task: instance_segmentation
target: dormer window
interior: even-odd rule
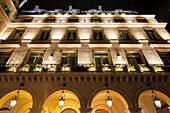
[[[66,40],[76,40],[77,38],[76,31],[74,30],[68,30],[67,33]]]
[[[49,23],[54,23],[56,19],[54,18],[46,18],[44,22]]]
[[[137,22],[144,23],[148,23],[147,19],[145,18],[136,18]]]
[[[114,18],[114,22],[124,22],[126,21],[122,18]]]
[[[69,17],[68,22],[73,23],[78,22],[78,18],[70,18]]]
[[[101,18],[92,18],[91,21],[93,23],[98,23],[102,22]]]

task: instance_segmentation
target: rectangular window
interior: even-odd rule
[[[170,51],[169,53],[167,52],[163,52],[159,53],[159,54],[162,60],[165,65],[170,65]]]
[[[91,21],[93,23],[99,23],[103,21],[99,18],[92,18]]]
[[[31,52],[28,60],[27,59],[27,64],[33,64],[31,65],[41,64],[43,59],[42,60],[43,54],[44,53],[41,53]]]
[[[137,22],[143,23],[147,23],[149,22],[145,19],[147,18],[136,18]]]
[[[95,58],[95,63],[96,65],[109,64],[108,55],[107,53],[96,53],[94,54]]]
[[[72,30],[68,30],[67,33],[66,40],[76,40],[77,38],[76,31]]]
[[[46,18],[44,22],[49,23],[54,23],[56,19],[54,18],[47,18],[47,20]]]
[[[62,65],[67,64],[67,66],[74,66],[76,63],[76,53],[62,53],[62,58],[61,63]]]
[[[11,52],[0,52],[0,64],[1,66],[6,65],[7,62],[11,55]]]
[[[71,23],[78,22],[78,18],[69,18],[68,21],[69,22]]]
[[[159,40],[159,39],[156,35],[153,30],[145,30],[146,33],[150,40]]]
[[[126,21],[122,18],[114,18],[114,22],[124,22]]]
[[[127,53],[127,55],[128,63],[132,65],[143,64],[144,64],[142,57],[139,52],[134,52],[136,53]]]
[[[50,31],[44,30],[42,30],[40,35],[38,39],[39,40],[48,40],[48,39],[50,35]]]
[[[122,40],[131,40],[130,36],[129,35],[128,31],[120,31],[120,35]]]
[[[95,30],[97,31],[93,31],[94,40],[104,40],[102,32],[102,30]]]
[[[21,21],[24,22],[30,22],[34,19],[30,18],[25,18]]]
[[[13,36],[11,36],[13,37],[9,39],[11,40],[20,40],[20,39],[22,36],[25,30],[16,30]]]
[[[1,7],[3,7],[3,9],[8,16],[10,12],[11,12],[6,4],[5,4]]]

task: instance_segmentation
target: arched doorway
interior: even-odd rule
[[[46,100],[43,106],[43,109],[42,113],[73,113],[71,112],[76,113],[80,113],[79,109],[80,107],[80,102],[77,96],[72,92],[68,90],[64,90],[65,98],[64,105],[61,109],[59,106],[59,99],[62,92],[62,90],[58,90],[60,91],[57,91],[50,95]]]
[[[110,90],[109,91],[111,95],[112,99],[112,105],[111,109],[107,106],[107,102],[106,97],[107,90],[102,90],[104,91],[101,91],[95,95],[93,99],[91,104],[91,108],[93,108],[92,113],[121,113],[126,112],[124,113],[129,113],[128,107],[129,108],[127,103],[125,99],[118,93],[114,91]]]
[[[170,98],[164,94],[158,91],[154,90],[153,89],[154,93],[152,93],[152,90],[148,90],[143,92],[142,92],[139,97],[138,103],[140,108],[142,108],[141,112],[144,113],[168,113],[169,111],[168,107],[170,106]],[[161,107],[157,107],[154,101],[155,97],[156,97],[160,100],[161,104]]]
[[[2,112],[7,113],[30,113],[30,108],[32,108],[33,102],[33,101],[32,97],[30,93],[24,90],[20,90],[19,93],[16,105],[14,107],[10,108],[10,105],[11,101],[16,95],[18,91],[18,90],[14,91],[13,91],[7,94],[0,99],[0,108],[9,108],[9,110],[5,110]]]

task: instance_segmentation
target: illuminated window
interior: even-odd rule
[[[120,33],[121,39],[124,40],[131,40],[130,36],[128,32],[129,31],[119,31]]]
[[[62,53],[62,57],[61,62],[62,65],[67,64],[69,66],[74,66],[76,63],[76,53]]]
[[[159,40],[158,36],[156,36],[156,33],[152,30],[145,30],[146,33],[150,40]]]
[[[114,22],[124,22],[126,21],[122,18],[114,18]]]
[[[92,18],[91,21],[93,23],[99,23],[103,21],[99,18]]]
[[[129,51],[131,52],[126,52],[127,54],[128,63],[132,65],[143,64],[145,64],[144,58],[141,54],[140,52],[133,52]]]
[[[76,31],[74,30],[68,30],[67,33],[66,40],[76,40],[77,38]]]
[[[20,40],[20,39],[22,36],[25,30],[17,30],[13,33],[15,34],[12,34],[12,38],[11,36],[10,40]]]
[[[0,52],[0,64],[1,66],[6,64],[11,55],[11,52]]]
[[[48,39],[50,35],[50,31],[48,30],[42,30],[39,37],[38,36],[38,40],[48,40]]]
[[[31,65],[41,64],[43,59],[42,56],[43,58],[43,53],[31,52],[27,61],[27,64],[33,64]]]
[[[96,53],[94,54],[95,58],[95,63],[96,65],[109,64],[108,55],[107,53]]]
[[[104,40],[102,32],[102,30],[96,30],[92,32],[94,33],[93,34],[94,40]]]
[[[170,52],[160,52],[159,55],[164,63],[166,65],[170,65]]]

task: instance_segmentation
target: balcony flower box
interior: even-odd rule
[[[164,69],[163,71],[162,66],[153,65],[152,68],[153,66],[154,72],[164,72]]]
[[[115,64],[115,68],[116,72],[123,72],[124,70],[124,66],[122,65],[117,64],[116,66]]]
[[[57,69],[56,65],[52,64],[49,64],[47,67],[47,71],[50,72],[56,72],[57,70]]]
[[[9,72],[17,72],[19,65],[17,64],[13,64],[9,66],[7,70]]]
[[[43,72],[43,68],[41,64],[36,64],[35,68],[32,70],[35,72]]]
[[[30,66],[31,65],[27,64],[24,66],[19,68],[19,71],[24,72],[29,72],[30,68]]]
[[[96,66],[92,64],[90,65],[89,66],[89,71],[92,72],[96,71]]]
[[[149,67],[145,66],[145,64],[138,64],[140,71],[141,72],[149,72],[150,71]]]
[[[105,72],[110,72],[111,70],[109,66],[109,64],[103,64],[102,71]]]
[[[71,67],[70,67],[65,64],[65,66],[64,64],[61,68],[61,71],[70,72],[71,71]]]

